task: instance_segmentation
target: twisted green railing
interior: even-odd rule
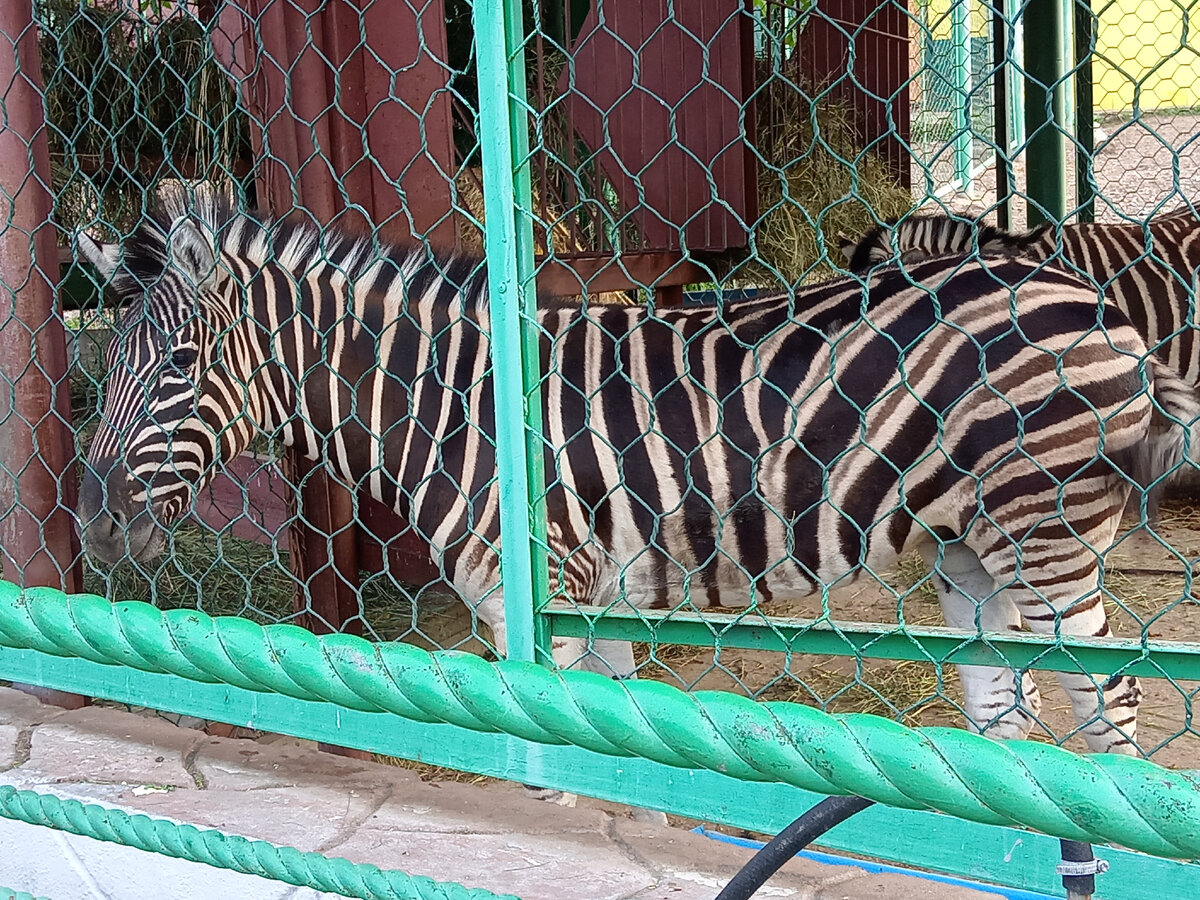
[[[27,892],[19,891],[12,889],[0,887],[0,900],[48,900],[48,898],[42,897],[34,897],[34,895]]]
[[[711,769],[744,780],[782,782],[826,794],[857,794],[895,807],[936,810],[982,823],[1027,826],[1058,837],[1122,845],[1160,856],[1200,858],[1200,782],[1195,773],[1170,771],[1148,761],[1118,756],[1082,756],[1030,741],[1001,742],[953,728],[910,729],[880,717],[856,714],[834,715],[791,703],[759,703],[720,691],[688,693],[658,682],[618,682],[592,673],[551,671],[535,664],[513,661],[490,663],[466,653],[430,652],[403,643],[375,644],[350,635],[322,636],[288,625],[260,626],[240,618],[213,618],[194,610],[161,611],[145,602],[110,603],[102,598],[1,583],[0,588],[0,644],[249,689],[330,702],[356,710],[390,713],[424,723],[448,723],[478,731],[501,732],[545,744],[570,744],[613,756],[637,756],[674,766]]]
[[[394,871],[386,871],[369,864],[357,864],[343,858],[330,857],[210,830],[99,806],[0,785],[0,816],[190,861],[364,900],[518,900],[512,895],[503,895]],[[0,890],[0,900],[9,896]],[[17,894],[18,900],[31,895]]]

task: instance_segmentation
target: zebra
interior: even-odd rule
[[[973,630],[1015,630],[1108,636],[1100,579],[1102,554],[1114,541],[1126,501],[1179,464],[1200,405],[1193,390],[1151,357],[1129,319],[1072,276],[1018,259],[933,262],[859,282],[844,280],[764,297],[665,310],[546,302],[540,306],[550,583],[553,596],[594,607],[623,600],[638,607],[729,606],[806,596],[886,568],[915,547],[930,568],[948,626]],[[127,303],[110,347],[101,422],[88,452],[77,511],[85,547],[101,562],[155,557],[200,487],[263,431],[400,513],[423,536],[446,577],[505,649],[486,274],[480,259],[239,210],[231,198],[204,186],[164,197],[121,248],[78,236],[79,247]],[[1080,731],[1092,751],[1136,754],[1137,679],[1059,672]],[[1039,698],[1033,680],[1006,667],[961,666],[965,713],[974,729],[997,738],[1024,738],[1037,721]],[[554,641],[555,662],[626,677],[636,672],[629,643]]]
[[[906,264],[937,256],[967,254],[978,248],[979,254],[1021,256],[1040,261],[1053,260],[1090,280],[1131,319],[1152,351],[1190,385],[1200,385],[1200,337],[1194,298],[1196,273],[1200,266],[1200,219],[1190,206],[1153,218],[1147,223],[1076,223],[1062,226],[1044,225],[1023,233],[1010,233],[996,227],[946,215],[913,216],[872,229],[856,242],[842,235],[841,248],[851,272],[862,274],[877,264],[899,259]]]

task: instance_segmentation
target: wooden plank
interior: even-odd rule
[[[288,549],[289,496],[291,488],[275,460],[244,453],[224,466],[205,489],[198,493],[190,519],[216,532],[227,532],[238,538],[261,544],[277,544],[283,551]]]
[[[911,186],[910,154],[906,148],[910,139],[909,62],[909,23],[906,0],[890,0],[882,5],[873,0],[823,0],[818,11],[811,15],[800,37],[795,74],[802,87],[814,93],[828,87],[827,99],[844,104],[852,113],[860,143],[882,157],[903,187]]]
[[[244,540],[266,545],[274,544],[286,551],[290,548],[290,526],[293,516],[290,506],[291,482],[286,478],[279,460],[244,453],[227,464],[197,496],[191,520],[215,532],[225,532]],[[420,585],[441,581],[440,569],[431,561],[428,545],[404,519],[373,499],[362,496],[359,509],[356,552],[361,568],[375,572],[390,570],[406,583]]]
[[[399,580],[412,585],[428,584],[442,581],[440,569],[432,560],[428,542],[421,538],[406,520],[373,499],[360,497],[359,520],[359,562],[365,570],[379,572],[387,570],[394,573]]]
[[[242,179],[250,173],[255,163],[248,157],[238,157],[218,163],[201,159],[192,155],[166,157],[161,153],[123,153],[116,157],[106,154],[85,154],[73,153],[69,156],[57,153],[53,158],[65,167],[74,169],[89,177],[106,176],[116,173],[149,175],[192,180],[210,178],[216,173]]]

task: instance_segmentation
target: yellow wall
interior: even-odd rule
[[[1141,82],[1140,107],[1145,110],[1163,107],[1200,106],[1200,37],[1195,33],[1200,21],[1200,10],[1191,15],[1190,41],[1185,45],[1182,39],[1185,10],[1170,0],[1093,0],[1093,8],[1099,16],[1096,57],[1094,61],[1095,103],[1099,109],[1118,111],[1132,108],[1135,84]]]
[[[1120,111],[1132,108],[1135,84],[1141,83],[1140,105],[1142,109],[1200,106],[1200,4],[1192,14],[1187,45],[1182,39],[1185,9],[1171,0],[1091,0],[1098,17],[1097,53],[1094,61],[1095,101],[1097,109]],[[928,0],[928,21],[935,39],[950,39],[950,0]],[[969,0],[971,28],[973,36],[984,37],[988,32],[982,2]],[[1184,0],[1182,7],[1188,6],[1191,0]]]
[[[928,0],[928,21],[933,38],[939,40],[947,40],[951,38],[951,18],[949,14],[952,3],[951,0]],[[969,0],[969,19],[973,37],[983,37],[990,33],[988,29],[988,20],[985,14],[983,4],[977,0]],[[916,4],[910,2],[909,9],[915,12]]]

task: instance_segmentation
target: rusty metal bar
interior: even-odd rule
[[[0,4],[0,218],[0,390],[0,550],[5,578],[23,585],[54,587],[71,592],[82,590],[80,546],[72,518],[77,490],[72,464],[75,456],[71,426],[65,330],[54,306],[59,273],[59,255],[52,221],[51,170],[46,130],[37,30],[31,0],[6,0]],[[77,694],[33,690],[48,701],[73,708],[87,702]]]

